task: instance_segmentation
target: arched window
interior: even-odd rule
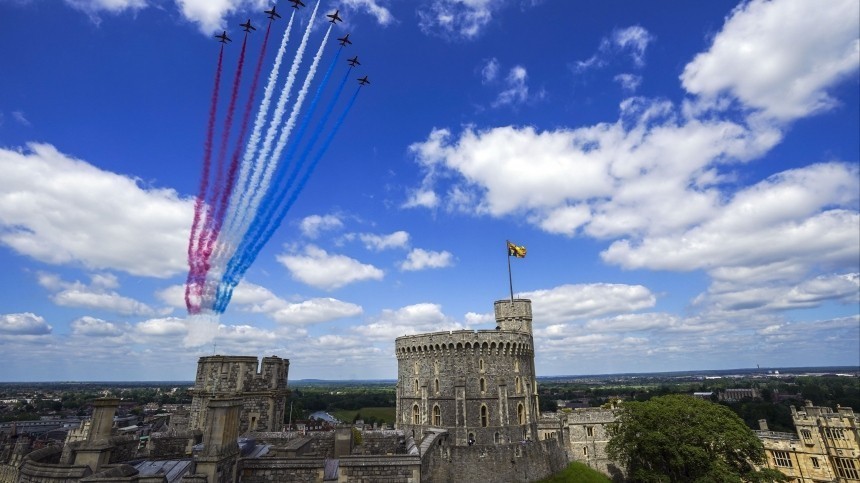
[[[515,372],[519,372],[519,361],[520,360],[516,359],[514,361],[514,370]]]
[[[419,391],[419,381],[420,380],[416,379],[414,381],[414,392],[417,394]]]
[[[588,456],[588,449],[587,447],[583,447],[583,454],[584,456]]]
[[[480,359],[479,362],[479,371],[483,372],[484,370],[484,363],[483,359]]]
[[[517,408],[518,422],[521,425],[526,424],[524,407],[522,403],[520,403]]]
[[[412,409],[412,414],[413,424],[417,425],[421,424],[420,415],[420,410],[419,405],[415,404]]]
[[[436,426],[441,426],[441,411],[438,405],[434,405],[433,412],[433,424]]]
[[[483,427],[487,427],[489,423],[489,419],[488,410],[486,405],[482,405],[481,408],[481,426]]]
[[[495,432],[494,436],[494,440],[495,444],[499,444],[501,441],[500,433],[499,432]]]
[[[518,375],[515,379],[515,389],[517,394],[520,394],[522,390],[522,388],[521,381],[519,376]]]
[[[435,393],[437,393],[437,395],[440,391],[440,385],[438,377],[436,380],[435,378],[434,385]]]
[[[486,382],[484,378],[480,378],[480,382],[479,380],[480,386],[480,390],[481,392],[485,392],[486,390]]]

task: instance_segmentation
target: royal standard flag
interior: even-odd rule
[[[526,247],[517,245],[509,241],[507,242],[508,254],[509,256],[513,256],[519,258],[525,258],[526,254]]]

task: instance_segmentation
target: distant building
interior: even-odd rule
[[[732,388],[719,392],[718,396],[720,401],[731,402],[739,402],[743,400],[760,399],[761,397],[759,390],[755,388]]]
[[[797,430],[797,434],[768,431],[766,421],[760,420],[761,431],[755,432],[764,445],[767,457],[766,466],[776,469],[800,483],[827,482],[860,482],[860,432],[858,432],[858,420],[860,416],[850,408],[837,407],[835,412],[831,408],[813,406],[807,400],[807,405],[799,410],[792,406],[792,417]]]

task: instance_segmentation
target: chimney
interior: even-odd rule
[[[759,419],[758,421],[759,425],[759,429],[762,431],[769,431],[768,425],[766,419]]]

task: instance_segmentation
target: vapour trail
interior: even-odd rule
[[[195,240],[199,226],[203,205],[208,189],[208,182],[211,160],[212,145],[217,108],[223,59],[224,46],[222,44],[219,54],[214,83],[213,92],[211,97],[206,139],[204,146],[203,170],[198,195],[195,202],[194,214],[187,253],[189,266],[189,271],[186,282],[185,293],[186,307],[189,313],[199,313],[199,300],[192,301],[190,292],[191,284],[200,277],[196,252]]]
[[[221,225],[223,214],[223,210],[220,205],[220,200],[223,194],[227,192],[229,188],[225,187],[224,180],[226,173],[225,165],[230,137],[244,65],[248,34],[246,32],[242,45],[236,70],[221,138],[216,167],[216,177],[211,197],[207,204],[211,207],[207,212],[204,228],[201,232],[198,247],[200,254],[202,275],[208,272],[211,249]]]
[[[304,188],[308,180],[318,163],[329,147],[335,135],[343,123],[347,114],[351,109],[362,87],[358,87],[344,110],[338,118],[329,134],[323,142],[320,150],[313,158],[307,170],[299,181],[296,189],[291,195],[286,204],[286,206],[273,226],[270,232],[266,233],[267,237],[271,237],[272,232],[278,227],[300,193]],[[216,311],[222,313],[230,301],[236,283],[231,284],[225,291],[224,295],[217,300]]]
[[[267,188],[272,172],[279,161],[269,156],[275,137],[278,132],[282,118],[286,110],[286,105],[306,48],[319,3],[319,1],[313,11],[299,46],[297,50],[284,87],[282,90],[256,161],[257,167],[262,166],[262,179],[257,175],[261,174],[259,169],[255,171],[254,176],[249,184],[250,200],[237,215],[239,221],[238,229],[234,234],[237,238],[231,241],[237,244],[247,229],[248,224],[245,220],[255,213],[260,198]]]
[[[227,175],[226,185],[220,194],[220,198],[217,203],[219,213],[215,218],[215,223],[209,236],[206,257],[212,256],[210,265],[207,270],[201,301],[201,305],[205,305],[211,309],[214,291],[213,276],[217,281],[224,269],[218,265],[219,260],[217,254],[212,252],[212,244],[219,239],[224,220],[227,213],[227,203],[235,184],[237,171],[243,143],[248,129],[254,99],[257,89],[271,30],[272,20],[267,27],[252,80],[247,101],[243,113],[241,126],[232,156]],[[219,249],[219,245],[214,245]]]
[[[262,133],[262,129],[267,117],[271,100],[277,81],[280,68],[292,27],[295,14],[295,10],[291,16],[281,41],[264,93],[255,121],[253,130],[245,149],[242,160],[239,178],[229,203],[227,212],[229,216],[226,223],[227,234],[231,233],[237,214],[242,211],[241,207],[244,205],[248,182],[248,177],[256,167],[254,159]],[[219,243],[219,251],[227,243]]]
[[[318,103],[342,51],[342,46],[337,52],[319,85],[296,133],[295,138],[278,170],[276,178],[277,183],[275,188],[268,190],[263,199],[246,237],[250,249],[243,250],[243,254],[250,254],[250,260],[242,260],[243,266],[251,263],[258,253],[265,240],[260,243],[260,235],[266,231],[273,218],[273,214],[292,184],[297,173],[301,168],[301,164],[292,162],[300,142],[304,137]],[[303,88],[303,93],[307,94],[308,80],[315,72],[310,72]],[[325,123],[327,116],[323,116],[320,122],[320,127]],[[317,139],[313,138],[308,142],[308,146],[312,146]],[[328,110],[333,109],[333,102],[337,100],[336,94]],[[245,269],[240,268],[240,273],[244,273]],[[294,107],[294,115],[299,111]],[[345,84],[346,76],[341,83]],[[324,47],[327,38],[323,42]]]

